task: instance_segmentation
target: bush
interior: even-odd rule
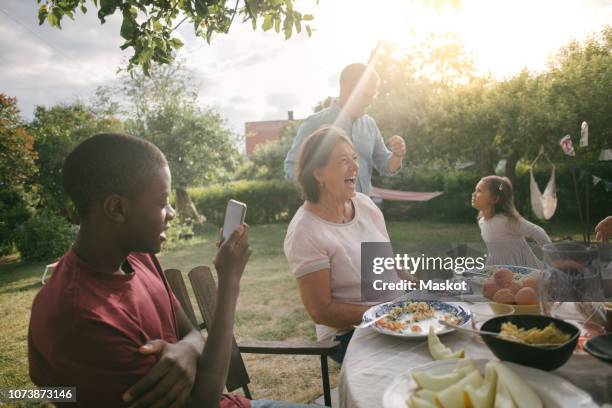
[[[9,186],[4,186],[0,191],[0,255],[5,255],[14,251],[14,232],[18,226],[27,220],[31,215],[30,210],[24,198],[23,193]]]
[[[76,237],[77,227],[71,225],[63,218],[53,214],[40,214],[27,221],[18,228],[15,240],[16,246],[20,253],[23,260],[30,261],[41,261],[50,262],[55,260],[62,256],[69,248]]]
[[[199,212],[205,215],[208,221],[218,226],[222,226],[225,209],[229,199],[234,199],[247,204],[246,222],[251,225],[263,224],[289,221],[302,202],[298,188],[291,183],[283,181],[252,181],[243,180],[221,185],[216,185],[204,188],[192,188],[188,190],[191,197]]]

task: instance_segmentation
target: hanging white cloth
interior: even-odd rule
[[[543,193],[540,190],[533,175],[533,167],[535,163],[543,153],[543,148],[536,158],[532,163],[530,169],[530,183],[531,203],[533,211],[537,218],[543,220],[549,220],[554,214],[557,207],[556,183],[555,174],[555,167],[545,154],[544,156],[552,166],[552,170],[550,178]]]

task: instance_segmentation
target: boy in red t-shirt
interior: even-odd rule
[[[249,407],[251,402],[238,396],[222,396],[230,359],[234,318],[240,280],[249,256],[248,227],[241,225],[220,249],[214,261],[218,276],[219,295],[214,320],[205,345],[201,333],[193,327],[168,287],[155,256],[165,238],[164,232],[176,214],[169,203],[172,181],[168,164],[162,152],[152,144],[139,138],[116,134],[99,134],[88,139],[75,148],[66,160],[63,169],[63,181],[66,191],[76,206],[81,222],[76,242],[60,261],[54,274],[36,296],[33,304],[28,337],[30,374],[33,382],[40,386],[76,386],[77,404],[90,407],[148,406]]]

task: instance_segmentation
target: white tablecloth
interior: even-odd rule
[[[432,361],[428,349],[426,340],[413,340],[383,335],[369,328],[356,330],[350,343],[341,370],[339,386],[340,407],[354,407],[373,408],[382,406],[382,397],[385,390],[398,375],[409,371],[414,368]],[[600,404],[612,402],[612,366],[589,355],[578,355],[574,354],[566,364],[552,373],[563,377],[590,394],[595,401]],[[454,332],[441,336],[443,343],[453,349],[464,348],[468,357],[472,359],[494,359],[495,357],[484,344],[469,334]]]

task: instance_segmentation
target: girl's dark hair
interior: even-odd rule
[[[352,142],[347,136],[343,130],[332,125],[326,125],[321,127],[307,137],[302,147],[298,164],[298,171],[297,180],[302,192],[302,199],[317,203],[320,195],[320,188],[319,183],[314,175],[315,170],[325,166],[329,160],[333,149],[340,141],[348,143],[354,149]]]
[[[513,188],[510,180],[506,177],[501,177],[493,175],[481,178],[481,180],[489,191],[492,197],[497,200],[494,206],[495,214],[505,214],[511,221],[518,222],[521,217],[514,205],[513,196]],[[482,212],[479,212],[478,219],[482,218]]]

